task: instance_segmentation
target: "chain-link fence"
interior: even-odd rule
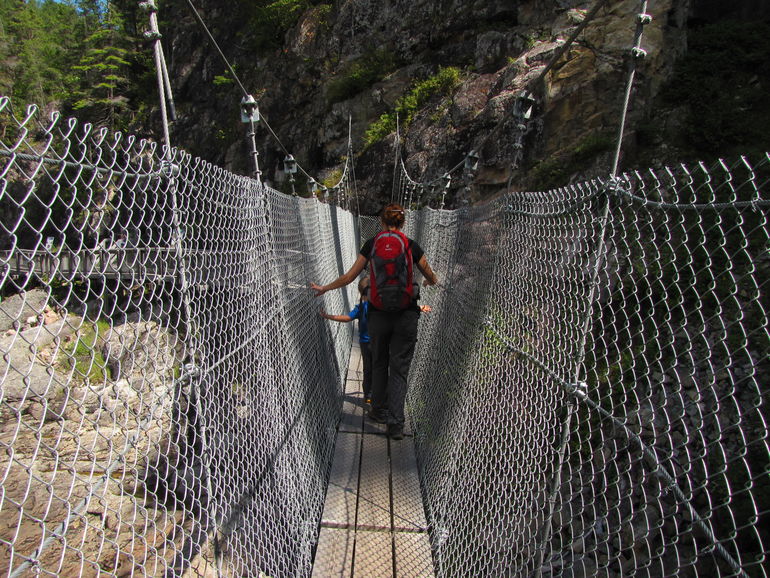
[[[47,122],[35,111],[15,117],[8,101],[0,98],[0,296],[0,481],[0,567],[5,575],[123,575],[300,576],[309,574],[351,342],[351,325],[322,323],[308,282],[327,282],[352,265],[360,241],[375,234],[377,222],[313,200],[289,197],[175,151],[167,158],[151,143],[101,132],[55,116]],[[433,308],[422,316],[418,348],[411,371],[409,400],[437,574],[493,576],[767,576],[769,488],[767,425],[769,231],[766,189],[770,165],[766,157],[757,163],[651,171],[539,193],[511,193],[483,206],[451,211],[410,211],[406,232],[420,243],[442,284],[422,289],[422,299]],[[354,286],[323,296],[328,311],[347,311],[357,297]]]
[[[0,574],[11,576],[183,575],[297,576],[309,573],[326,486],[352,332],[349,326],[328,327],[320,317],[307,280],[335,277],[355,259],[355,223],[351,214],[317,201],[286,196],[175,151],[164,160],[155,144],[101,131],[55,116],[47,120],[34,108],[16,117],[7,98],[0,99],[0,296],[0,483]],[[353,289],[328,299],[353,299]]]
[[[511,193],[486,206],[452,212],[426,211],[411,215],[410,232],[424,247],[444,286],[424,294],[434,310],[421,320],[420,339],[410,379],[410,400],[437,573],[444,576],[767,576],[770,541],[770,466],[768,432],[770,247],[766,190],[770,167],[766,157],[752,167],[746,162],[628,174],[617,180],[598,180],[544,193]]]

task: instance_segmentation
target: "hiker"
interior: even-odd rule
[[[418,292],[413,277],[413,264],[425,276],[424,285],[434,285],[439,281],[429,265],[422,249],[414,240],[408,238],[401,232],[405,219],[405,210],[398,203],[385,206],[380,216],[381,232],[365,242],[355,262],[348,272],[326,285],[310,284],[317,296],[347,285],[357,277],[368,263],[370,281],[368,326],[372,356],[372,402],[368,417],[380,423],[387,423],[389,438],[396,440],[403,439],[404,411],[408,374],[416,343],[420,310],[417,304]]]
[[[346,323],[358,318],[359,342],[363,365],[363,380],[362,387],[366,405],[371,403],[371,359],[370,340],[368,332],[368,312],[369,304],[368,300],[369,286],[369,277],[363,277],[359,282],[358,288],[360,297],[360,301],[348,315],[332,315],[328,314],[321,308],[320,315],[325,318],[333,321]]]

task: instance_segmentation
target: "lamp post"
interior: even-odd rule
[[[512,169],[517,169],[523,156],[523,144],[524,138],[529,130],[529,123],[533,113],[536,101],[532,94],[525,90],[517,96],[514,104],[513,115],[516,125],[516,132],[515,141],[513,145],[514,151],[511,164]]]
[[[444,183],[441,200],[439,209],[442,210],[444,207],[445,197],[451,186],[451,181],[452,181],[450,173],[446,173],[441,177]]]
[[[297,163],[292,154],[290,154],[284,158],[284,173],[288,175],[291,186],[292,194],[294,196],[296,196],[295,186],[294,185],[295,179],[294,175],[297,170]]]
[[[480,157],[479,153],[475,150],[471,150],[466,157],[464,165],[465,172],[471,175],[475,174],[478,169],[479,161]]]
[[[317,199],[318,185],[318,184],[315,180],[311,178],[308,182],[307,184],[308,188],[308,192],[312,195],[312,197]]]
[[[261,174],[258,162],[258,155],[255,138],[255,123],[259,121],[259,112],[257,104],[252,95],[246,95],[241,101],[241,121],[249,125],[249,131],[246,136],[250,141],[251,149],[250,154],[252,155],[255,169],[254,175],[259,182]]]

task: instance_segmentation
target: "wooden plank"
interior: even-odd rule
[[[346,393],[344,396],[338,428],[340,432],[355,433],[361,433],[364,427],[364,403],[361,394],[352,394]]]
[[[352,348],[349,368],[345,385],[345,393],[343,399],[343,403],[339,426],[339,431],[352,432],[362,432],[364,417],[364,405],[362,389],[362,363],[359,346],[355,343]],[[355,369],[356,367],[360,368],[360,371]]]
[[[393,578],[393,561],[392,534],[388,531],[360,531],[356,532],[356,538],[353,576],[364,578]]]
[[[393,523],[396,530],[402,529],[408,531],[425,531],[427,527],[420,488],[418,470],[412,438],[406,438],[401,441],[392,441],[390,445],[392,474],[393,500]]]
[[[435,576],[429,539],[427,533],[398,532],[394,535],[395,553],[395,577],[400,578],[425,578]]]
[[[356,507],[359,476],[361,434],[338,432],[331,473],[322,516],[322,525],[346,528],[353,528],[355,524]]]
[[[357,525],[358,529],[382,529],[391,530],[389,464],[387,439],[383,436],[365,435],[362,438],[362,450]]]
[[[351,576],[355,537],[355,531],[351,529],[324,528],[320,531],[318,544],[313,565],[312,577],[323,578],[334,577],[347,578]]]

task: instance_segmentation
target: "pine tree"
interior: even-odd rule
[[[73,95],[73,109],[92,122],[114,128],[119,124],[120,115],[128,111],[129,103],[127,92],[129,85],[130,50],[126,36],[122,31],[122,21],[120,12],[109,2],[98,26],[85,39],[85,49],[79,63],[71,68],[80,74],[80,83]]]
[[[51,0],[42,2],[17,0],[0,0],[0,91],[11,96],[19,103],[35,102],[41,105],[62,98],[69,92],[68,79],[64,71],[69,69],[78,43],[77,34],[72,33],[78,29],[79,16],[75,7]]]

